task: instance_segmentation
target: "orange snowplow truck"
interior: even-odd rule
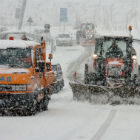
[[[32,115],[36,113],[36,111],[45,110],[47,110],[49,100],[50,90],[51,92],[50,87],[53,85],[54,81],[54,74],[51,70],[51,62],[46,62],[46,46],[45,42],[39,43],[41,44],[34,42],[30,41],[18,40],[0,40],[0,110],[1,112],[7,110],[19,110],[28,115]]]

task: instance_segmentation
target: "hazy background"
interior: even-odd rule
[[[40,26],[40,25],[44,25],[46,23],[50,23],[51,25],[58,26],[60,25],[59,18],[59,14],[60,8],[68,8],[68,21],[67,25],[71,25],[76,26],[81,23],[84,22],[93,22],[96,26],[110,30],[114,29],[119,30],[126,29],[128,25],[132,25],[135,29],[135,30],[139,31],[140,27],[140,0],[27,0],[27,4],[24,21],[24,25],[27,25],[27,19],[32,16],[33,22],[34,20],[33,25]],[[6,25],[15,26],[18,22],[15,18],[15,14],[16,8],[21,7],[22,1],[23,0],[0,0],[0,24],[2,25]]]

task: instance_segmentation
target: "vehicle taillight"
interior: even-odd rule
[[[124,71],[122,71],[122,77],[124,77]]]
[[[93,64],[93,66],[96,66],[96,61],[94,61]]]
[[[11,36],[10,35],[9,40],[14,40],[14,38],[15,37]]]

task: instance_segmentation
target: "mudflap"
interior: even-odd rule
[[[110,104],[114,105],[119,104],[140,104],[140,89],[138,87],[134,86],[127,86],[112,88],[103,86],[93,85],[89,85],[81,83],[75,82],[71,82],[69,83],[72,89],[73,95],[73,99],[79,101],[87,101],[91,103],[98,104]]]

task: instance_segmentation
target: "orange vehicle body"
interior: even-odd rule
[[[31,46],[27,46],[24,48],[28,48],[30,47],[32,54],[31,58],[28,61],[28,58],[21,59],[21,61],[25,61],[31,63],[31,67],[29,68],[23,68],[25,67],[20,68],[14,67],[6,68],[0,67],[0,109],[15,109],[19,108],[29,110],[39,110],[45,108],[46,111],[49,99],[49,95],[51,94],[49,88],[53,85],[54,81],[54,72],[51,71],[51,62],[46,62],[46,46],[45,42],[42,42],[42,43]],[[22,42],[27,42],[25,41],[24,41]]]

